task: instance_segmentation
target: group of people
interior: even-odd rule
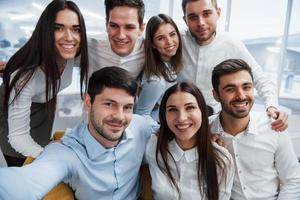
[[[87,38],[84,20],[79,8],[72,1],[54,0],[44,10],[30,39],[5,65],[3,77],[4,82],[0,89],[1,109],[0,145],[9,167],[0,169],[0,197],[4,199],[40,199],[57,184],[62,181],[69,184],[73,190],[77,199],[138,199],[140,195],[138,178],[140,166],[144,163],[148,164],[152,180],[151,188],[155,199],[300,199],[300,168],[287,131],[287,115],[277,109],[278,105],[276,90],[243,44],[227,35],[216,31],[217,22],[221,12],[215,0],[182,0],[183,18],[188,28],[180,32],[171,17],[161,14],[151,17],[147,23],[144,38],[142,35],[145,28],[144,19],[145,7],[142,0],[105,0],[107,35],[96,38]],[[71,83],[72,71],[77,64],[80,68],[80,79],[82,99],[88,116],[87,120],[66,133],[61,141],[49,144],[58,92]],[[256,113],[251,111],[254,101],[254,87],[264,100],[267,113]],[[37,159],[31,164],[23,167],[11,167],[21,166],[26,155]],[[215,142],[220,140],[225,143],[226,149]]]

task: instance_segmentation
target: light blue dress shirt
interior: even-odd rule
[[[24,199],[28,200],[35,199],[40,199],[57,184],[62,181],[69,184],[74,191],[77,199],[91,200],[98,199],[105,199],[129,200],[137,199],[139,195],[138,173],[143,157],[147,141],[152,133],[158,128],[157,123],[152,120],[151,117],[145,117],[133,115],[132,121],[126,130],[120,143],[115,148],[106,149],[92,137],[87,128],[87,124],[83,123],[72,130],[65,135],[61,143],[54,143],[47,146],[41,155],[31,164],[23,167],[3,168],[0,169],[0,199],[15,199],[13,200]]]
[[[134,111],[136,114],[145,115],[151,115],[151,116],[154,120],[159,121],[159,109],[160,103],[164,93],[168,88],[177,83],[177,75],[173,72],[173,68],[168,63],[164,63],[167,70],[171,73],[170,75],[171,79],[175,80],[174,82],[170,82],[166,81],[163,77],[153,76],[152,76],[148,78],[144,75],[141,81],[141,91]]]

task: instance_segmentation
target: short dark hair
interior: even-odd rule
[[[138,85],[135,79],[130,75],[128,71],[119,67],[113,66],[109,66],[111,67],[105,67],[99,70],[94,72],[90,78],[87,91],[91,99],[91,103],[93,103],[96,95],[100,94],[105,88],[116,88],[125,90],[127,93],[134,97],[136,96],[138,88]]]
[[[218,87],[220,83],[220,77],[224,75],[235,73],[243,70],[247,71],[250,75],[253,81],[253,76],[251,68],[244,60],[240,59],[228,59],[224,61],[215,66],[212,72],[212,76],[211,80],[212,82],[213,88],[217,93],[218,91]]]
[[[163,76],[165,80],[170,81],[174,81],[170,76],[170,74],[166,69],[165,65],[161,58],[159,51],[155,48],[153,47],[154,41],[154,37],[159,28],[164,24],[170,24],[175,30],[177,34],[179,41],[178,48],[175,55],[171,57],[170,63],[177,75],[181,71],[182,65],[182,44],[181,40],[180,33],[175,23],[172,19],[172,18],[167,15],[163,14],[157,14],[159,15],[152,16],[147,23],[146,29],[145,44],[145,63],[144,72],[147,78],[154,75],[159,76],[157,77]]]
[[[145,10],[145,6],[143,0],[105,0],[106,17],[106,22],[110,21],[109,20],[109,15],[111,10],[116,7],[122,6],[127,7],[136,8],[138,12],[138,21],[140,26],[142,26],[144,18]]]
[[[187,3],[192,2],[199,1],[201,0],[182,0],[182,9],[185,16],[185,10]],[[217,1],[218,0],[211,0],[211,1],[213,5],[216,9],[218,8]]]

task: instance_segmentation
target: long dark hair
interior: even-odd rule
[[[170,63],[172,65],[173,69],[177,75],[179,73],[182,67],[182,44],[179,31],[175,23],[172,19],[172,18],[164,14],[158,14],[158,15],[151,17],[146,26],[145,47],[145,62],[144,73],[146,76],[148,78],[153,75],[160,77],[162,76],[164,79],[170,82],[173,81],[170,75],[166,69],[165,65],[162,60],[160,54],[157,49],[153,48],[153,41],[155,34],[159,28],[162,24],[169,24],[173,26],[176,31],[177,34],[179,39],[179,45],[176,54],[171,58]]]
[[[199,129],[196,134],[196,146],[198,154],[197,175],[199,186],[199,190],[201,194],[210,200],[218,200],[219,196],[219,186],[218,179],[219,177],[226,178],[226,168],[224,159],[225,155],[213,146],[211,140],[211,133],[209,128],[209,124],[207,110],[205,101],[203,96],[201,92],[194,84],[186,82],[182,82],[174,85],[167,90],[164,95],[161,102],[159,115],[160,123],[160,128],[158,132],[158,138],[156,152],[156,161],[161,171],[166,174],[169,178],[171,182],[175,187],[180,195],[180,189],[177,184],[174,178],[174,174],[175,172],[171,172],[170,167],[170,162],[174,162],[177,169],[177,167],[174,159],[171,154],[169,150],[169,142],[176,137],[170,129],[167,123],[166,118],[166,105],[167,101],[171,95],[177,92],[186,92],[192,94],[196,99],[200,110],[202,115],[202,123]],[[161,154],[162,162],[158,159]],[[222,174],[218,174],[219,171]]]
[[[15,88],[16,94],[12,102],[17,98],[21,91],[28,82],[37,68],[42,66],[46,79],[46,85],[45,92],[47,105],[50,111],[54,111],[56,102],[56,96],[60,86],[60,73],[56,57],[54,33],[55,27],[55,21],[57,13],[63,9],[67,8],[73,11],[78,15],[80,26],[80,35],[81,39],[80,50],[80,75],[81,95],[82,97],[84,84],[87,85],[88,62],[87,43],[86,30],[83,17],[79,9],[75,3],[71,1],[61,0],[53,0],[45,9],[41,15],[33,32],[32,35],[22,48],[21,48],[9,59],[4,72],[3,81],[5,85],[4,108],[8,108],[10,92]],[[11,76],[14,72],[15,74],[11,81]]]

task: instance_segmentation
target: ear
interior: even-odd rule
[[[186,17],[185,14],[182,18],[186,25],[187,25]]]
[[[145,23],[142,23],[142,24],[139,29],[140,29],[139,37],[140,36],[142,35],[145,28]]]
[[[216,10],[218,17],[219,18],[220,18],[221,12],[221,8],[217,8]]]
[[[214,99],[218,102],[220,102],[220,98],[218,92],[213,89],[212,91]]]
[[[84,97],[83,101],[84,101],[85,110],[89,113],[90,113],[92,105],[91,103],[91,99],[89,95],[90,94],[85,94]]]

